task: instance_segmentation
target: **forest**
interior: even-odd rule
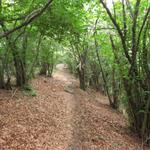
[[[29,142],[22,142],[24,147],[17,147],[14,143],[10,144],[11,137],[15,139],[15,134],[8,138],[10,134],[8,133],[7,141],[4,137],[4,130],[8,125],[6,119],[10,117],[11,121],[10,125],[14,123],[12,114],[16,111],[18,118],[14,124],[19,121],[25,112],[19,113],[19,111],[25,111],[27,101],[23,103],[17,101],[17,97],[25,97],[28,99],[42,99],[42,95],[47,92],[47,94],[53,92],[57,94],[62,94],[54,88],[61,88],[64,86],[69,86],[65,90],[70,94],[74,95],[75,99],[81,99],[77,96],[87,93],[91,89],[90,94],[97,93],[101,94],[100,100],[105,97],[109,111],[117,113],[126,120],[126,127],[139,143],[139,147],[119,147],[120,145],[108,148],[108,150],[136,150],[140,147],[140,150],[149,149],[150,141],[150,0],[0,0],[0,149],[5,150],[25,149],[74,150],[99,150],[101,147],[91,147],[77,146],[69,148],[63,147],[29,147],[25,147]],[[50,105],[47,100],[40,103],[45,107]],[[99,141],[108,141],[103,137],[99,137]],[[56,82],[54,78],[60,78],[60,84],[57,79]],[[69,107],[67,102],[65,107],[73,108],[73,106]],[[39,125],[38,129],[44,127],[44,125]],[[46,113],[51,113],[47,107]],[[99,142],[96,141],[96,145],[100,146]],[[63,107],[64,103],[58,102]],[[81,94],[76,93],[80,89]],[[78,104],[80,109],[81,100]],[[67,69],[69,72],[62,72]],[[107,107],[100,104],[100,107]],[[73,82],[69,85],[69,80]],[[97,126],[101,126],[101,121]],[[102,146],[102,150],[107,148]],[[10,108],[11,102],[13,107]],[[36,132],[40,137],[40,133]],[[8,96],[7,100],[4,99]],[[16,138],[17,144],[19,143]],[[10,147],[5,146],[10,145]]]

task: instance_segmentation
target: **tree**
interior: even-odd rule
[[[124,0],[118,5],[122,5],[122,25],[119,21],[120,18],[116,18],[115,16],[107,6],[105,2],[101,0],[100,1],[107,13],[115,28],[121,42],[123,52],[126,58],[126,63],[125,67],[126,75],[123,75],[122,78],[124,86],[128,100],[128,110],[130,121],[131,126],[143,139],[147,139],[149,135],[150,130],[149,127],[149,121],[150,123],[149,116],[150,103],[149,94],[149,62],[147,58],[148,56],[148,37],[149,19],[150,7],[148,6],[148,2],[146,1],[141,2],[140,0],[136,0],[135,5],[134,3],[134,8],[132,8],[133,4],[126,0],[126,4]],[[111,41],[114,51],[119,51],[112,36],[111,34]],[[118,54],[115,52],[116,58],[116,62],[120,62],[117,57]],[[114,7],[115,12],[117,11],[114,4],[113,8]],[[144,16],[139,15],[144,12]],[[143,6],[147,6],[145,8],[141,7]],[[140,19],[138,18],[141,17]]]

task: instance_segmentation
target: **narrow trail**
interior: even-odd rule
[[[73,77],[69,72],[66,66],[60,63],[57,68],[53,78],[38,77],[32,83],[37,92],[37,97],[31,97],[23,95],[19,90],[13,96],[12,92],[0,90],[0,150],[140,150],[140,140],[127,129],[126,121],[121,114],[111,109],[107,104],[107,98],[102,95],[91,90],[85,92],[79,89],[79,85],[78,80]]]

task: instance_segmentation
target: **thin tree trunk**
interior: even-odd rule
[[[102,75],[102,76],[104,83],[104,87],[106,91],[106,95],[107,94],[110,105],[111,106],[114,108],[114,106],[110,95],[107,83],[104,72],[102,66],[100,58],[98,51],[98,44],[95,38],[95,48],[98,61],[99,65]]]

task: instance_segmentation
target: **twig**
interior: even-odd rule
[[[28,15],[23,23],[19,25],[14,28],[7,31],[1,34],[0,37],[1,38],[5,37],[14,32],[17,30],[18,30],[28,25],[33,22],[36,18],[42,15],[46,9],[50,6],[53,1],[54,0],[49,0],[44,6],[44,7],[38,9],[33,11]]]
[[[150,141],[150,137],[148,137],[144,142],[142,138],[141,150],[144,150],[144,145],[147,141],[148,142],[149,139]]]
[[[11,98],[13,98],[15,95],[18,89],[16,88],[12,94]]]

